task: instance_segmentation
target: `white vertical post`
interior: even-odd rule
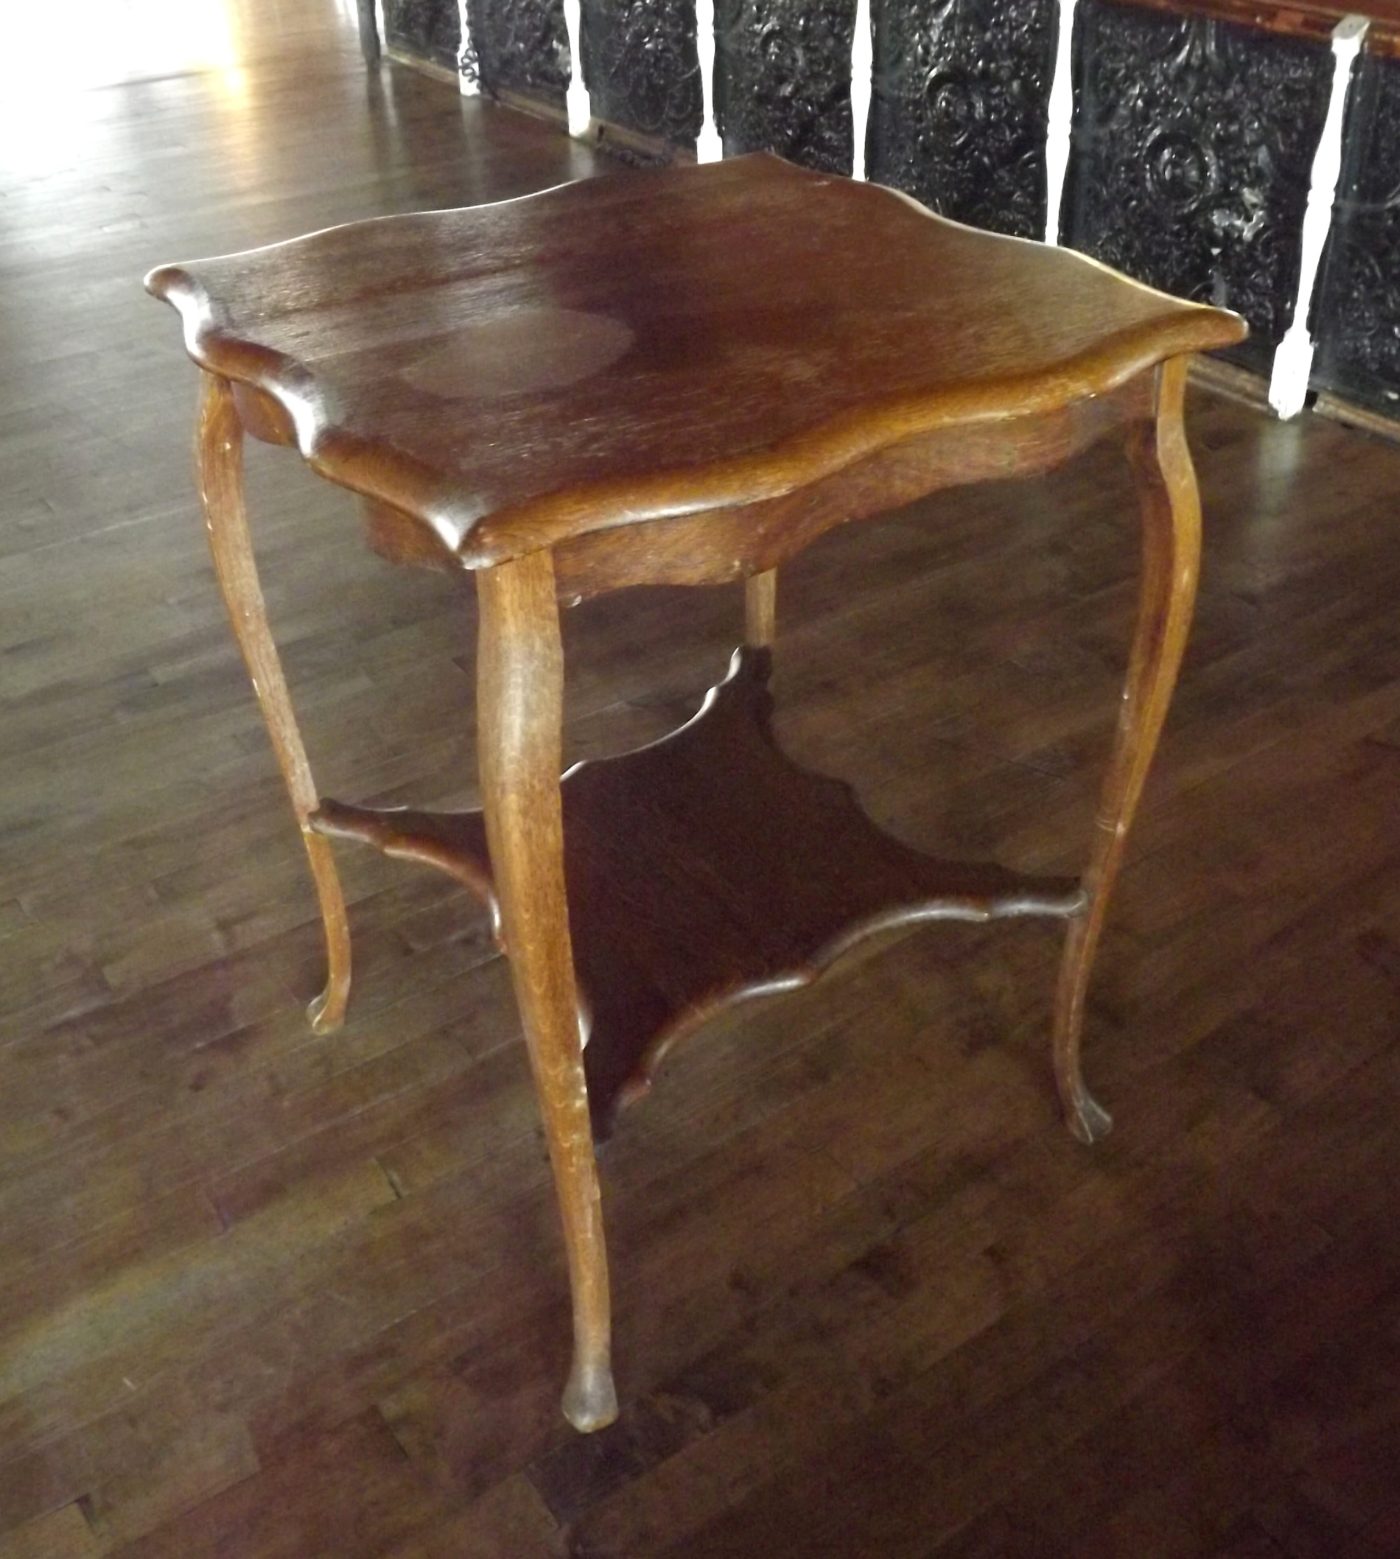
[[[569,135],[576,136],[586,135],[591,123],[591,107],[588,91],[584,84],[581,57],[581,17],[580,0],[563,0],[571,60],[571,75],[566,97]]]
[[[715,72],[717,55],[714,0],[696,0],[696,25],[697,49],[703,98],[703,121],[696,147],[697,163],[707,163],[722,160],[724,152],[715,117]]]
[[[1073,107],[1073,34],[1076,0],[1059,0],[1058,37],[1047,116],[1046,157],[1047,204],[1044,242],[1058,245],[1063,195],[1070,154]]]
[[[467,72],[468,62],[472,60],[472,48],[470,22],[468,11],[469,0],[458,0],[458,8],[460,28],[460,38],[458,54],[458,83],[461,96],[479,96],[480,88],[479,78],[474,74],[469,76]]]
[[[1291,325],[1275,353],[1268,401],[1281,418],[1289,418],[1301,411],[1305,403],[1315,347],[1307,327],[1320,261],[1331,224],[1331,216],[1341,169],[1343,119],[1354,66],[1369,24],[1365,16],[1347,15],[1332,32],[1334,71],[1328,110],[1315,155],[1303,228],[1300,276]]]
[[[873,44],[870,0],[857,0],[853,39],[851,70],[851,100],[853,135],[853,156],[852,177],[858,180],[866,180],[866,143],[871,104],[873,68]]]

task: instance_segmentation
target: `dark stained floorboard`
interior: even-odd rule
[[[1400,453],[1311,417],[1285,427],[1202,392],[1190,412],[1209,525],[1199,621],[1091,998],[1087,1064],[1118,1130],[1088,1153],[1056,1121],[1046,1053],[1055,943],[1044,927],[936,928],[855,955],[813,990],[724,1017],[674,1057],[603,1159],[617,1304],[620,1423],[583,1440],[557,1414],[567,1344],[562,1251],[507,977],[472,904],[437,878],[346,850],[357,968],[348,1027],[317,1040],[301,1015],[321,976],[318,928],[296,833],[216,594],[189,475],[194,379],[172,319],[139,291],[145,268],[373,214],[514,195],[596,168],[557,132],[396,66],[366,79],[345,6],[190,0],[187,41],[67,74],[35,60],[25,137],[0,140],[0,731],[0,1559],[100,1554],[431,1559],[783,1555],[1220,1559],[1386,1559],[1400,1552],[1400,806]],[[908,839],[1038,870],[1074,869],[1090,824],[1134,602],[1136,536],[1122,461],[1105,449],[1043,483],[960,492],[826,539],[783,575],[777,725],[793,755],[854,781],[874,817]],[[250,456],[250,502],[272,610],[320,783],[331,795],[445,805],[474,800],[474,606],[448,580],[387,569],[361,547],[354,507],[275,450]],[[634,591],[568,617],[570,757],[604,753],[667,730],[722,670],[741,618],[737,592]]]

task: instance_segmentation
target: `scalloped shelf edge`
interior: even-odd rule
[[[778,749],[771,734],[770,652],[745,646],[734,653],[726,680],[711,689],[693,719],[653,744],[570,768],[561,781],[565,823],[565,866],[579,998],[587,1041],[584,1058],[595,1137],[609,1136],[619,1107],[644,1094],[665,1051],[722,1009],[742,1001],[808,985],[857,942],[883,931],[931,920],[975,922],[1014,917],[1072,918],[1085,910],[1086,896],[1077,880],[1015,873],[996,865],[943,860],[897,842],[870,822],[849,784],[802,769]],[[481,811],[443,813],[353,806],[326,799],[308,821],[315,833],[369,843],[391,857],[420,862],[452,875],[485,904],[501,945],[499,908]]]

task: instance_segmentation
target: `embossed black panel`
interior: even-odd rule
[[[850,64],[856,0],[716,0],[716,115],[727,155],[768,149],[801,164],[826,171],[850,173],[852,164],[852,130],[850,100]]]
[[[473,59],[463,62],[468,74],[475,73],[485,90],[494,93],[508,91],[544,99],[561,108],[570,76],[570,53],[562,0],[469,0],[469,18]]]
[[[1400,418],[1400,61],[1363,56],[1350,101],[1346,130],[1346,151],[1333,228],[1324,265],[1320,300],[1313,326],[1318,342],[1314,381],[1321,387]]]
[[[460,36],[460,24],[456,0],[383,0],[384,29],[386,42],[390,48],[418,59],[424,59],[455,70]]]
[[[581,49],[583,72],[595,117],[653,137],[692,147],[702,125],[703,101],[696,46],[695,0],[583,0]]]
[[[1065,238],[1080,249],[1176,295],[1233,307],[1249,320],[1253,339],[1237,352],[1248,362],[1262,367],[1289,324],[1299,275],[1301,230],[1313,159],[1327,107],[1332,69],[1330,51],[1322,45],[1204,18],[1182,19],[1101,0],[1081,0],[1077,32],[1074,148],[1067,182]]]
[[[869,177],[901,188],[943,214],[984,228],[1025,236],[1042,237],[1046,210],[1044,150],[1047,106],[1058,30],[1057,0],[874,0],[875,74],[869,142]]]

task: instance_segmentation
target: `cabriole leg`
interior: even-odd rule
[[[574,1357],[562,1404],[565,1417],[580,1431],[598,1430],[617,1416],[617,1404],[610,1364],[610,1297],[599,1187],[587,1095],[564,876],[561,792],[563,663],[552,560],[545,551],[479,573],[478,713],[481,779],[489,849],[500,907],[503,940],[508,954],[561,1209],[573,1301]]]
[[[338,1028],[344,1019],[351,978],[350,940],[344,898],[328,840],[310,832],[307,819],[318,805],[318,798],[267,617],[247,523],[243,493],[243,431],[229,382],[207,372],[203,377],[197,436],[197,475],[216,572],[235,635],[246,664],[302,834],[318,896],[327,945],[328,977],[324,991],[310,1004],[309,1015],[314,1031],[325,1034]]]
[[[1084,914],[1070,923],[1056,998],[1054,1058],[1057,1087],[1070,1131],[1088,1144],[1107,1133],[1112,1120],[1083,1087],[1080,1053],[1086,989],[1126,839],[1154,753],[1181,662],[1196,593],[1200,548],[1200,502],[1182,421],[1188,357],[1170,360],[1159,370],[1156,422],[1137,425],[1129,435],[1129,453],[1141,502],[1143,570],[1138,616],[1113,751],[1100,800],[1090,857],[1082,882],[1088,900]]]

